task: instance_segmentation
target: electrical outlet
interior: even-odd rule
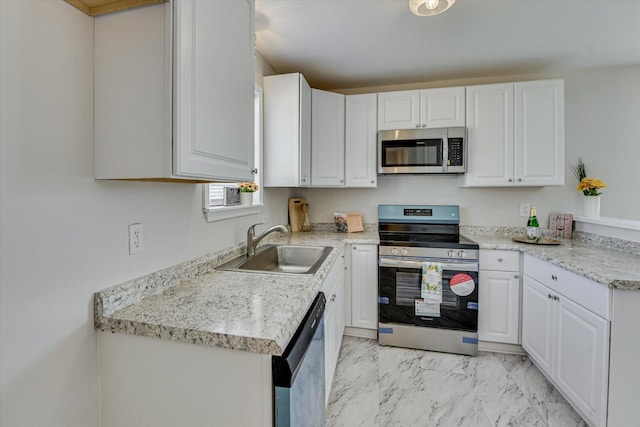
[[[521,204],[520,205],[520,216],[523,217],[528,217],[530,212],[530,208],[531,204],[529,203],[523,203]]]
[[[142,252],[144,248],[144,242],[143,223],[135,223],[129,225],[129,254],[131,255]]]

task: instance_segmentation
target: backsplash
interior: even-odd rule
[[[106,289],[95,294],[96,304],[95,316],[108,315],[151,296],[159,293],[186,280],[211,271],[217,266],[241,255],[246,252],[246,244],[241,243],[232,247],[186,261],[142,277],[137,278]]]

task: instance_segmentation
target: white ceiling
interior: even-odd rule
[[[578,68],[640,64],[640,0],[458,0],[450,10],[433,17],[417,17],[410,13],[407,0],[256,0],[256,48],[278,73],[301,71],[314,88],[339,89],[498,75],[539,73]]]

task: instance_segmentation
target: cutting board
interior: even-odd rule
[[[306,203],[305,198],[288,198],[289,219],[289,223],[292,232],[297,231],[301,231],[301,226],[304,219],[302,209],[302,205]]]

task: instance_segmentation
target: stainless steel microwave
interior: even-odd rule
[[[462,127],[395,130],[378,131],[378,164],[377,173],[382,175],[387,174],[460,174],[466,172],[466,157],[467,153],[466,136],[466,128]]]

